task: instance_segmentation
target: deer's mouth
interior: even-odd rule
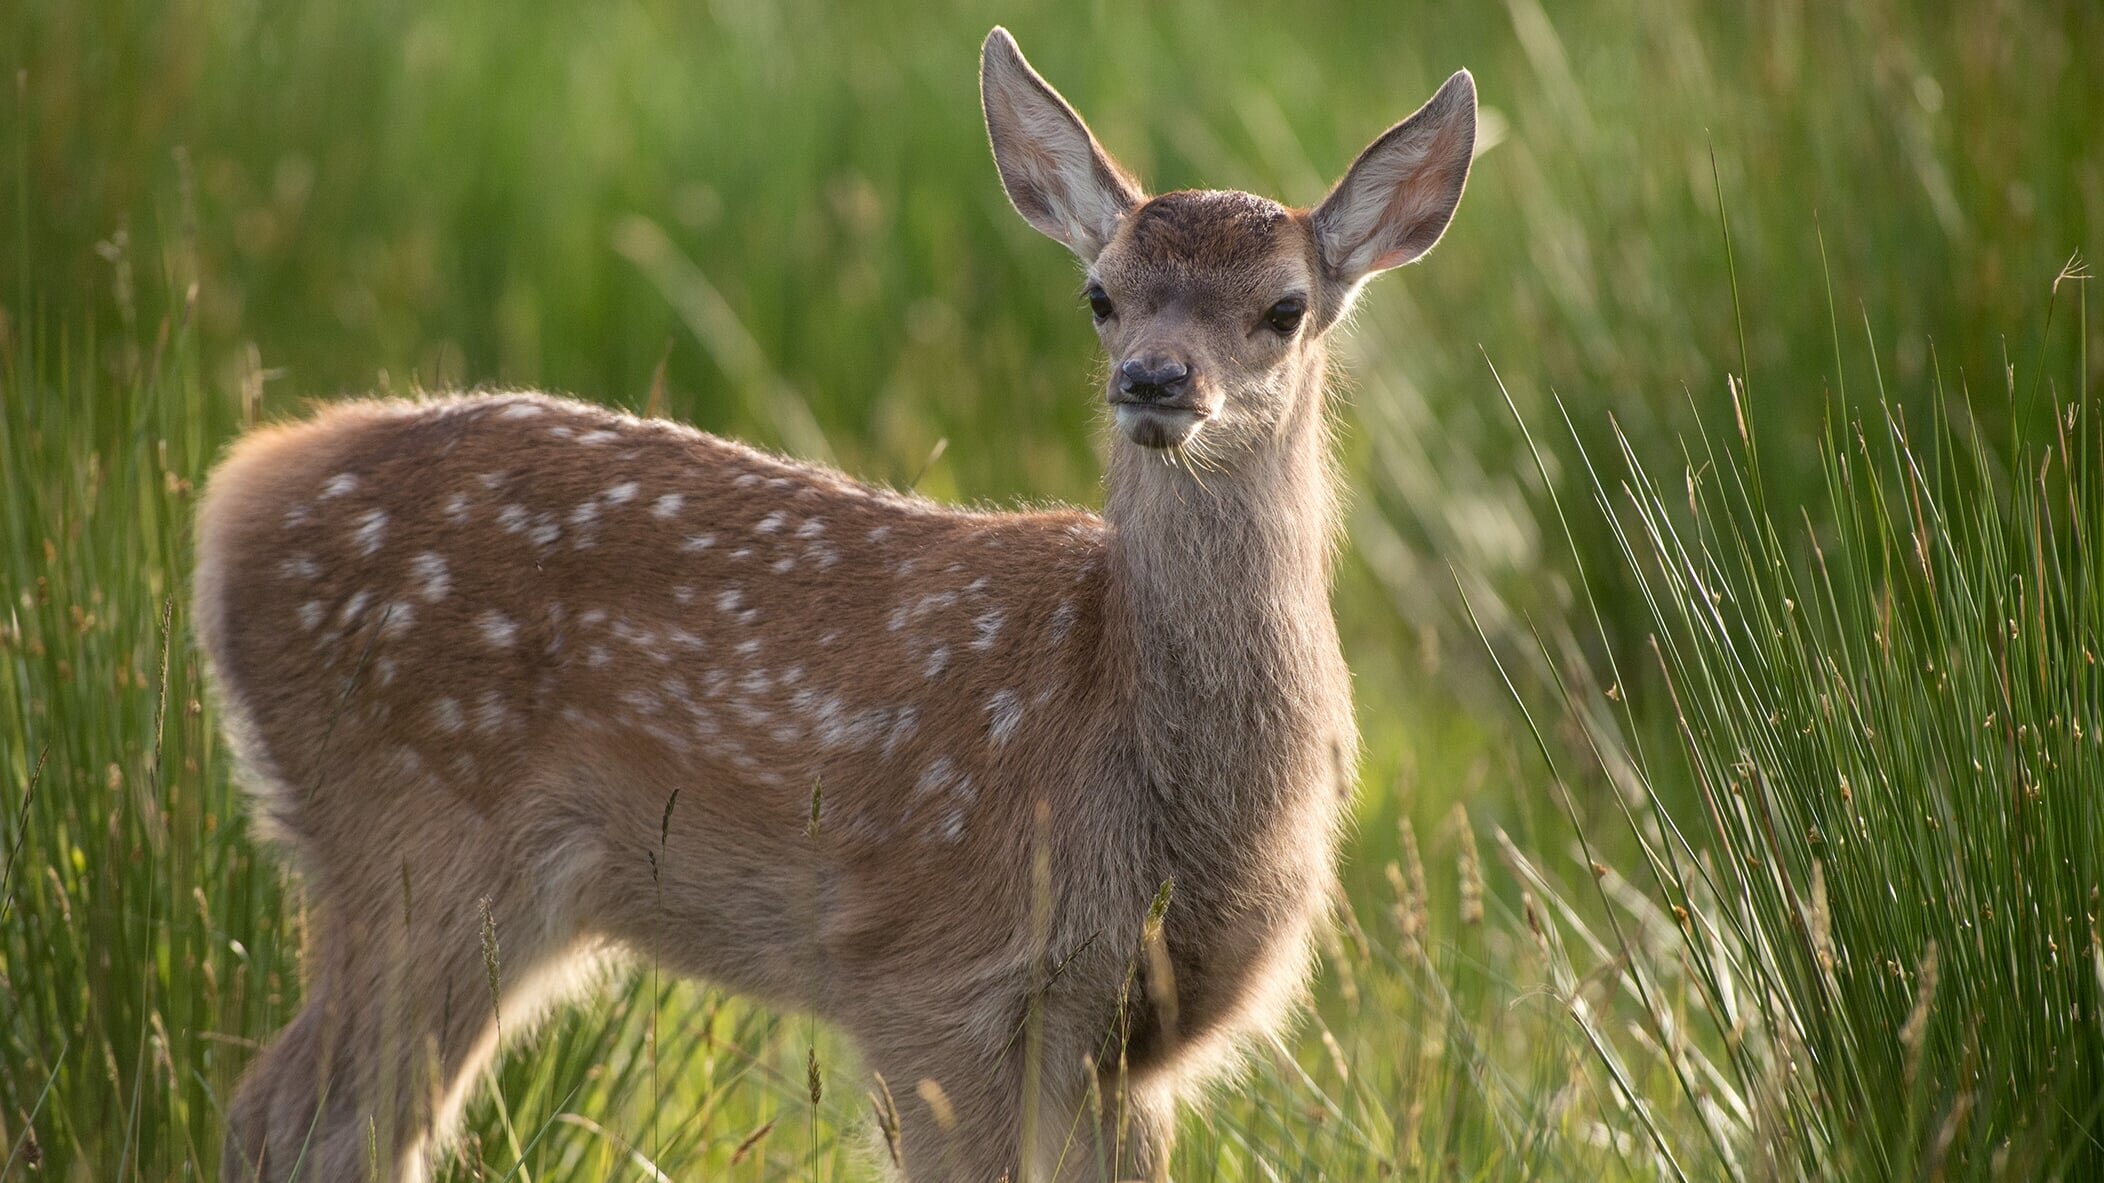
[[[1111,402],[1117,427],[1134,443],[1150,449],[1164,449],[1178,446],[1191,437],[1212,412],[1207,408],[1196,403],[1131,400],[1113,396]]]

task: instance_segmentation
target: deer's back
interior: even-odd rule
[[[672,791],[739,840],[769,846],[803,835],[815,788],[822,792],[822,828],[841,857],[939,864],[946,848],[985,845],[987,829],[1027,842],[1029,797],[1076,758],[1073,719],[1091,709],[1102,546],[1100,522],[1084,513],[972,514],[873,488],[680,427],[539,396],[489,396],[420,403],[353,403],[243,440],[213,478],[201,520],[198,625],[268,815],[300,846],[304,830],[401,806],[386,795],[408,791],[496,817],[549,769],[585,766],[600,789],[654,819]]]

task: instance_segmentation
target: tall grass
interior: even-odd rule
[[[112,244],[108,265],[141,278],[111,297],[132,300],[128,344],[29,325],[0,342],[0,496],[8,611],[0,642],[0,724],[11,781],[0,832],[6,858],[0,910],[0,984],[10,1021],[0,1028],[0,1178],[30,1171],[67,1179],[212,1178],[227,1104],[241,1069],[300,1004],[306,908],[299,884],[250,841],[192,646],[186,594],[193,495],[218,446],[259,414],[258,381],[222,388],[206,377],[192,311],[148,287],[188,288],[181,255],[145,263]],[[1419,840],[1407,821],[1372,830],[1327,961],[1317,1010],[1284,1046],[1259,1048],[1243,1075],[1188,1121],[1178,1145],[1178,1178],[1222,1181],[1530,1173],[1567,1177],[1626,1173],[1633,1160],[1557,1011],[1534,1003],[1533,945],[1497,863],[1484,859],[1469,815],[1456,810]],[[771,1014],[639,967],[517,1049],[478,1097],[452,1168],[456,1178],[867,1178],[882,1119],[850,1055],[831,1033],[803,1018]],[[1483,767],[1476,784],[1518,769]]]
[[[1559,899],[1568,925],[1643,1016],[1634,1049],[1673,1069],[1677,1090],[1626,1093],[1664,1154],[1751,1178],[2076,1178],[2104,1171],[2104,965],[2098,925],[2104,870],[2104,605],[2096,528],[2104,518],[2104,429],[2094,388],[2057,392],[2041,373],[2010,367],[1979,392],[1938,382],[1929,413],[1910,419],[1873,369],[1855,402],[1838,376],[1819,454],[1827,480],[1816,504],[1784,504],[1753,481],[1756,430],[1698,436],[1681,463],[1664,471],[1625,443],[1612,466],[1591,469],[1595,499],[1652,622],[1644,668],[1567,680],[1563,707],[1582,723],[1594,756],[1623,790],[1629,835],[1641,849],[1634,885],[1600,865],[1600,908],[1591,916]],[[1625,696],[1669,707],[1670,737],[1645,749],[1642,717],[1612,702]],[[1990,438],[1980,420],[2020,424],[2026,400],[2046,403],[2045,432]],[[2053,283],[2082,331],[2087,315],[2079,260]],[[1610,1076],[1621,1080],[1632,1042],[1603,1033],[1595,1045]]]
[[[2104,222],[2087,49],[2104,37],[2097,5],[1532,3],[1423,12],[1408,6],[733,4],[246,4],[229,0],[23,0],[0,23],[0,1177],[210,1178],[231,1083],[300,1000],[301,888],[248,840],[187,637],[190,494],[236,430],[342,390],[532,383],[655,410],[953,498],[1095,497],[1086,328],[1067,261],[1007,210],[984,153],[969,71],[986,26],[1007,22],[1118,154],[1155,184],[1247,186],[1303,201],[1455,64],[1477,71],[1487,144],[1455,228],[1432,261],[1370,291],[1351,334],[1345,459],[1360,498],[1338,600],[1370,751],[1341,915],[1309,1019],[1182,1128],[1179,1179],[1710,1177],[2024,1168],[2080,1146],[2094,1038],[2082,794],[2097,772],[2068,741],[2095,735],[2088,536],[2095,327],[2064,312],[2010,399],[1997,379],[1953,417],[1942,375],[2000,373],[2003,332],[2038,320],[2035,277]],[[852,1059],[828,1032],[644,970],[542,1032],[476,1101],[460,1178],[852,1178],[878,1124]],[[1568,555],[1555,516],[1596,490],[1583,454],[1656,461],[1694,431],[1698,513],[1680,514],[1679,475],[1607,481],[1608,514],[1573,513]],[[1538,620],[1549,661],[1514,671],[1545,742],[1527,751],[1493,665],[1462,630],[1454,572],[1508,663]],[[1528,449],[1483,365],[1496,360],[1530,420],[1566,400],[1581,448]],[[1887,378],[1838,380],[1833,307],[1866,308]],[[1724,357],[1760,378],[1737,405],[1761,446],[1754,456],[1714,375]],[[1833,302],[1800,299],[1822,227],[1841,286]],[[1539,689],[1592,662],[1605,674],[1542,713]],[[1733,290],[1717,227],[1718,196],[1732,212]]]

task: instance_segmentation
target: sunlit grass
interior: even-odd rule
[[[1240,185],[1307,202],[1366,139],[1462,64],[1483,88],[1487,144],[1454,230],[1433,258],[1369,292],[1346,347],[1344,456],[1358,499],[1337,603],[1370,751],[1341,924],[1306,1020],[1182,1125],[1180,1180],[1818,1175],[2083,1171],[2095,1084],[2093,748],[2094,550],[2094,465],[2095,331],[2064,284],[2043,343],[2043,277],[2104,220],[2089,47],[2104,43],[2097,6],[1709,6],[1629,0],[1490,6],[1171,6],[351,5],[29,0],[0,24],[0,854],[0,1177],[210,1178],[233,1081],[301,998],[302,892],[247,835],[188,638],[190,495],[239,427],[342,391],[514,382],[655,410],[946,497],[1096,499],[1089,340],[1070,263],[1007,210],[986,157],[970,81],[977,38],[1006,22],[1121,156],[1156,185]],[[881,1152],[866,1079],[833,1035],[642,968],[547,1026],[476,1100],[459,1178],[865,1178]],[[1490,359],[1528,422],[1573,424],[1531,453],[1484,360]],[[1503,657],[1542,732],[1537,750],[1486,652]],[[1667,461],[1688,432],[1697,512]],[[1884,373],[1848,358],[1862,320]],[[1718,229],[1718,198],[1732,213],[1733,290]],[[1818,295],[1821,230],[1837,291]],[[1754,376],[1735,408],[1723,370]]]
[[[1652,623],[1641,668],[1565,674],[1562,707],[1582,723],[1591,760],[1620,786],[1636,858],[1599,869],[1601,919],[1568,910],[1564,923],[1641,1017],[1626,1037],[1573,1011],[1618,1083],[1632,1053],[1673,1069],[1674,1089],[1624,1089],[1662,1155],[1743,1178],[2087,1177],[2104,1165],[2104,949],[2096,928],[2104,866],[2104,708],[2096,543],[2104,433],[2093,391],[2058,398],[2047,375],[2011,368],[1986,392],[1939,385],[1926,413],[1910,417],[1872,364],[1853,397],[1838,376],[1821,449],[1826,487],[1815,500],[1785,503],[1750,479],[1758,431],[1697,436],[1677,467],[1622,451],[1590,468],[1594,497]],[[2043,432],[1990,439],[1978,411],[2000,400],[1996,421],[2021,424],[2029,400],[2044,401]],[[2078,259],[2052,285],[2080,334],[2088,323]],[[1672,734],[1644,751],[1645,720],[1629,710],[1629,685],[1667,714]],[[1544,656],[1570,645],[1561,625],[1539,634]]]
[[[299,1006],[306,903],[297,880],[250,839],[189,636],[184,586],[196,480],[246,415],[239,391],[216,391],[199,378],[179,326],[166,349],[108,395],[65,360],[69,342],[16,341],[7,357],[0,439],[9,595],[0,713],[20,794],[8,794],[6,910],[0,921],[0,975],[12,1020],[0,1034],[0,1136],[16,1168],[33,1159],[65,1178],[212,1177],[227,1103],[241,1069]],[[1255,1048],[1245,1069],[1184,1123],[1177,1177],[1190,1180],[1307,1179],[1542,1171],[1570,1177],[1606,1170],[1630,1157],[1561,1013],[1540,994],[1541,971],[1504,864],[1479,849],[1476,828],[1458,808],[1419,838],[1409,821],[1370,821],[1347,910],[1327,952],[1315,1009],[1284,1046]],[[868,1178],[882,1154],[870,1084],[838,1037],[807,1018],[771,1014],[695,985],[674,983],[647,964],[633,967],[519,1046],[475,1102],[458,1160],[470,1177]]]

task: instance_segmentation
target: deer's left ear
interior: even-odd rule
[[[1002,182],[1016,210],[1035,228],[1068,247],[1085,262],[1092,262],[1113,237],[1118,219],[1140,201],[1141,191],[1098,144],[1077,114],[1029,65],[1007,30],[997,27],[987,37],[982,50],[981,89],[985,119]]]
[[[1331,280],[1347,287],[1376,272],[1408,264],[1423,256],[1441,237],[1457,207],[1472,161],[1476,127],[1476,95],[1472,76],[1465,70],[1453,74],[1421,109],[1383,134],[1365,149],[1313,215],[1322,260]]]

